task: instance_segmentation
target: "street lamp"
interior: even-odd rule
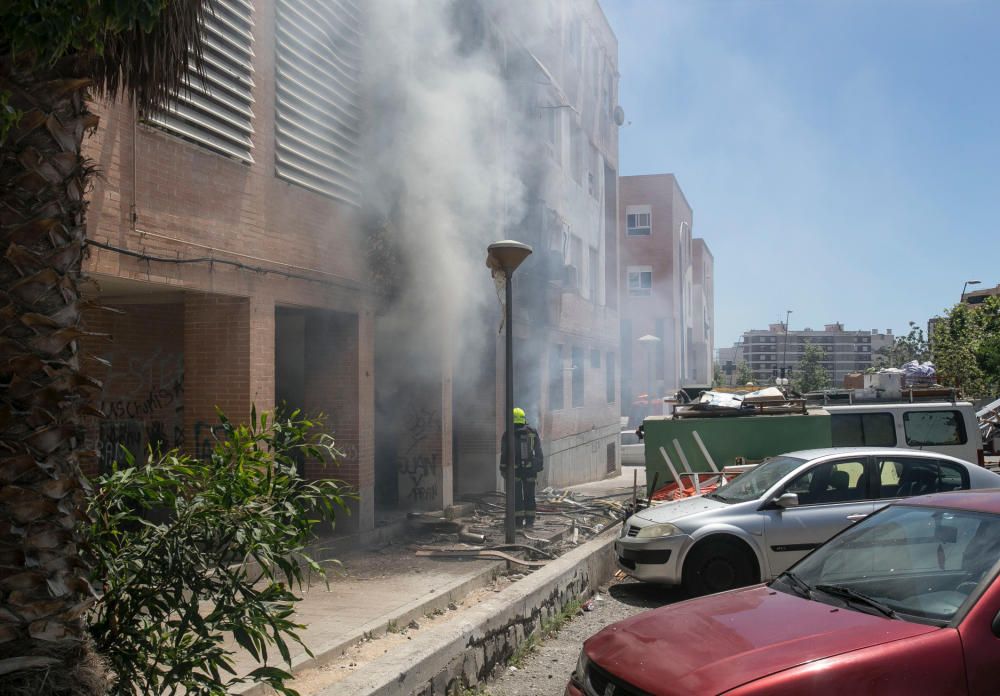
[[[505,350],[505,426],[506,447],[508,458],[505,477],[506,508],[505,517],[505,539],[507,544],[515,544],[515,499],[514,495],[515,449],[513,414],[513,352],[512,329],[512,274],[533,251],[529,245],[512,240],[502,240],[489,245],[486,264],[493,274],[502,273],[504,277],[505,293],[505,314],[504,318],[506,345]]]
[[[661,338],[648,334],[637,339],[639,343],[644,345],[647,353],[647,379],[648,383],[647,400],[647,415],[652,415],[651,410],[651,402],[653,395],[653,383],[652,360],[652,355],[655,345],[661,342]]]
[[[965,281],[960,299],[960,303],[964,302],[964,298],[966,293],[966,288],[970,285],[978,285],[982,281],[976,280],[968,280]]]
[[[786,319],[784,325],[784,342],[782,362],[782,366],[787,375],[788,372],[787,359],[788,335],[789,331],[789,320],[792,310],[786,310]]]

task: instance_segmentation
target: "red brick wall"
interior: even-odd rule
[[[311,313],[306,319],[305,344],[305,410],[308,417],[322,413],[326,418],[323,430],[334,437],[336,446],[343,454],[335,468],[324,467],[318,462],[309,462],[306,467],[306,477],[311,478],[339,478],[356,488],[363,482],[371,484],[371,473],[366,471],[363,478],[358,465],[359,421],[357,408],[358,398],[358,324],[356,316],[325,313]]]
[[[249,302],[247,298],[192,293],[185,296],[183,333],[185,364],[185,449],[196,456],[204,456],[210,452],[213,442],[209,429],[218,423],[216,406],[230,419],[238,423],[247,423],[250,415],[250,321]]]
[[[88,373],[104,383],[95,403],[105,415],[104,419],[90,418],[86,423],[86,447],[96,450],[96,459],[85,459],[85,473],[92,475],[101,467],[109,467],[113,461],[124,462],[119,444],[124,445],[140,460],[145,459],[147,448],[152,445],[167,449],[184,445],[184,374],[183,305],[177,302],[168,303],[119,305],[112,307],[115,311],[89,309],[84,314],[84,325],[89,332],[108,334],[109,338],[87,337],[81,340],[82,354],[107,360],[112,366],[107,368],[99,361],[87,358],[85,364]]]

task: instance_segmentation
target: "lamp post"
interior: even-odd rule
[[[514,466],[515,448],[513,413],[513,352],[512,329],[512,274],[533,250],[529,245],[512,240],[502,240],[489,245],[486,263],[494,275],[499,272],[504,275],[505,295],[505,314],[504,318],[505,332],[505,426],[506,448],[508,458],[505,477],[505,541],[509,544],[515,543],[515,529]]]
[[[789,330],[789,320],[792,310],[786,310],[786,319],[784,325],[784,342],[782,362],[782,369],[785,370],[785,377],[788,373],[787,358],[788,336]]]
[[[976,280],[968,280],[965,281],[960,299],[960,303],[964,302],[964,298],[966,293],[966,288],[970,285],[978,285],[982,281]]]
[[[639,343],[645,346],[647,357],[647,380],[648,384],[647,397],[647,415],[652,415],[650,411],[651,402],[653,395],[652,355],[655,345],[661,342],[661,338],[648,334],[637,339]]]

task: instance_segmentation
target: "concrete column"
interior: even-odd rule
[[[453,443],[454,424],[453,419],[453,378],[454,368],[453,349],[450,342],[444,340],[442,350],[441,410],[441,471],[440,478],[441,482],[440,491],[441,509],[453,504],[454,498],[453,464],[454,460]]]
[[[363,531],[374,529],[375,521],[375,509],[374,486],[375,479],[374,462],[374,428],[375,414],[374,365],[375,323],[373,311],[365,309],[358,316],[358,392],[357,405],[359,422],[357,454],[358,474],[358,492],[360,497],[357,513],[358,527]]]
[[[273,298],[262,294],[257,294],[249,299],[249,322],[250,358],[249,369],[250,381],[249,385],[251,402],[256,407],[257,413],[273,410],[275,406],[275,304]]]

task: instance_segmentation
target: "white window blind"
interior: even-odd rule
[[[252,115],[253,95],[252,6],[249,0],[214,0],[214,12],[206,12],[202,29],[203,51],[203,77],[193,73],[185,79],[185,87],[165,109],[149,117],[149,121],[168,132],[248,163],[252,162]]]
[[[356,0],[278,0],[276,6],[276,173],[278,177],[311,190],[354,204],[359,204],[360,194],[357,181],[358,153],[360,134],[359,78],[360,64],[360,18]]]

